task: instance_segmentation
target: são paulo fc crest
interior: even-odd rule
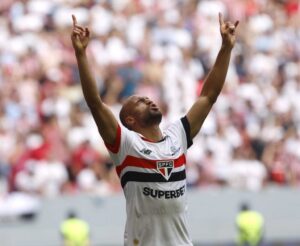
[[[174,168],[174,162],[173,160],[169,160],[167,161],[157,161],[156,163],[157,171],[167,180],[169,179]]]

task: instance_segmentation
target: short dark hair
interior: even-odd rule
[[[123,105],[120,111],[119,116],[119,117],[122,124],[124,126],[128,129],[131,130],[131,129],[126,122],[126,117],[129,116],[128,112],[126,111],[124,106]]]
[[[67,213],[67,218],[76,218],[77,217],[77,213],[73,210],[69,210]]]
[[[242,202],[240,206],[240,210],[243,211],[248,211],[250,208],[250,206],[248,202]]]
[[[125,122],[126,114],[126,113],[124,109],[124,107],[123,105],[119,113],[119,117],[121,122],[124,126],[128,128],[128,126],[126,126],[126,120]]]

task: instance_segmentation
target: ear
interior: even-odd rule
[[[125,120],[127,126],[131,129],[133,128],[131,127],[135,124],[135,120],[134,117],[130,116],[127,116]]]

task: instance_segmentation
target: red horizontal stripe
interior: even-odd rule
[[[186,161],[185,155],[183,153],[181,156],[176,159],[172,159],[156,160],[152,160],[140,158],[128,155],[120,166],[118,166],[117,165],[116,170],[119,177],[123,169],[129,166],[136,167],[152,169],[156,169],[156,163],[159,161],[166,161],[173,160],[174,162],[174,168],[181,167],[179,166],[185,165]]]

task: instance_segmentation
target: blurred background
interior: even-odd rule
[[[235,218],[241,202],[247,200],[251,206],[261,212],[265,219],[265,245],[300,245],[300,199],[299,195],[300,171],[300,0],[86,0],[1,0],[0,5],[0,237],[2,246],[51,246],[62,245],[59,229],[68,209],[73,208],[90,224],[92,245],[121,245],[125,223],[125,203],[117,176],[82,95],[76,62],[70,39],[72,22],[71,14],[76,15],[79,24],[90,28],[92,37],[88,49],[90,63],[99,88],[99,93],[117,116],[124,99],[133,94],[146,95],[159,105],[164,115],[162,127],[184,115],[200,93],[206,75],[213,64],[221,44],[218,19],[218,13],[222,12],[225,20],[239,20],[237,38],[224,88],[188,153],[187,160],[187,177],[190,199],[191,235],[197,245],[233,245],[236,237]]]

